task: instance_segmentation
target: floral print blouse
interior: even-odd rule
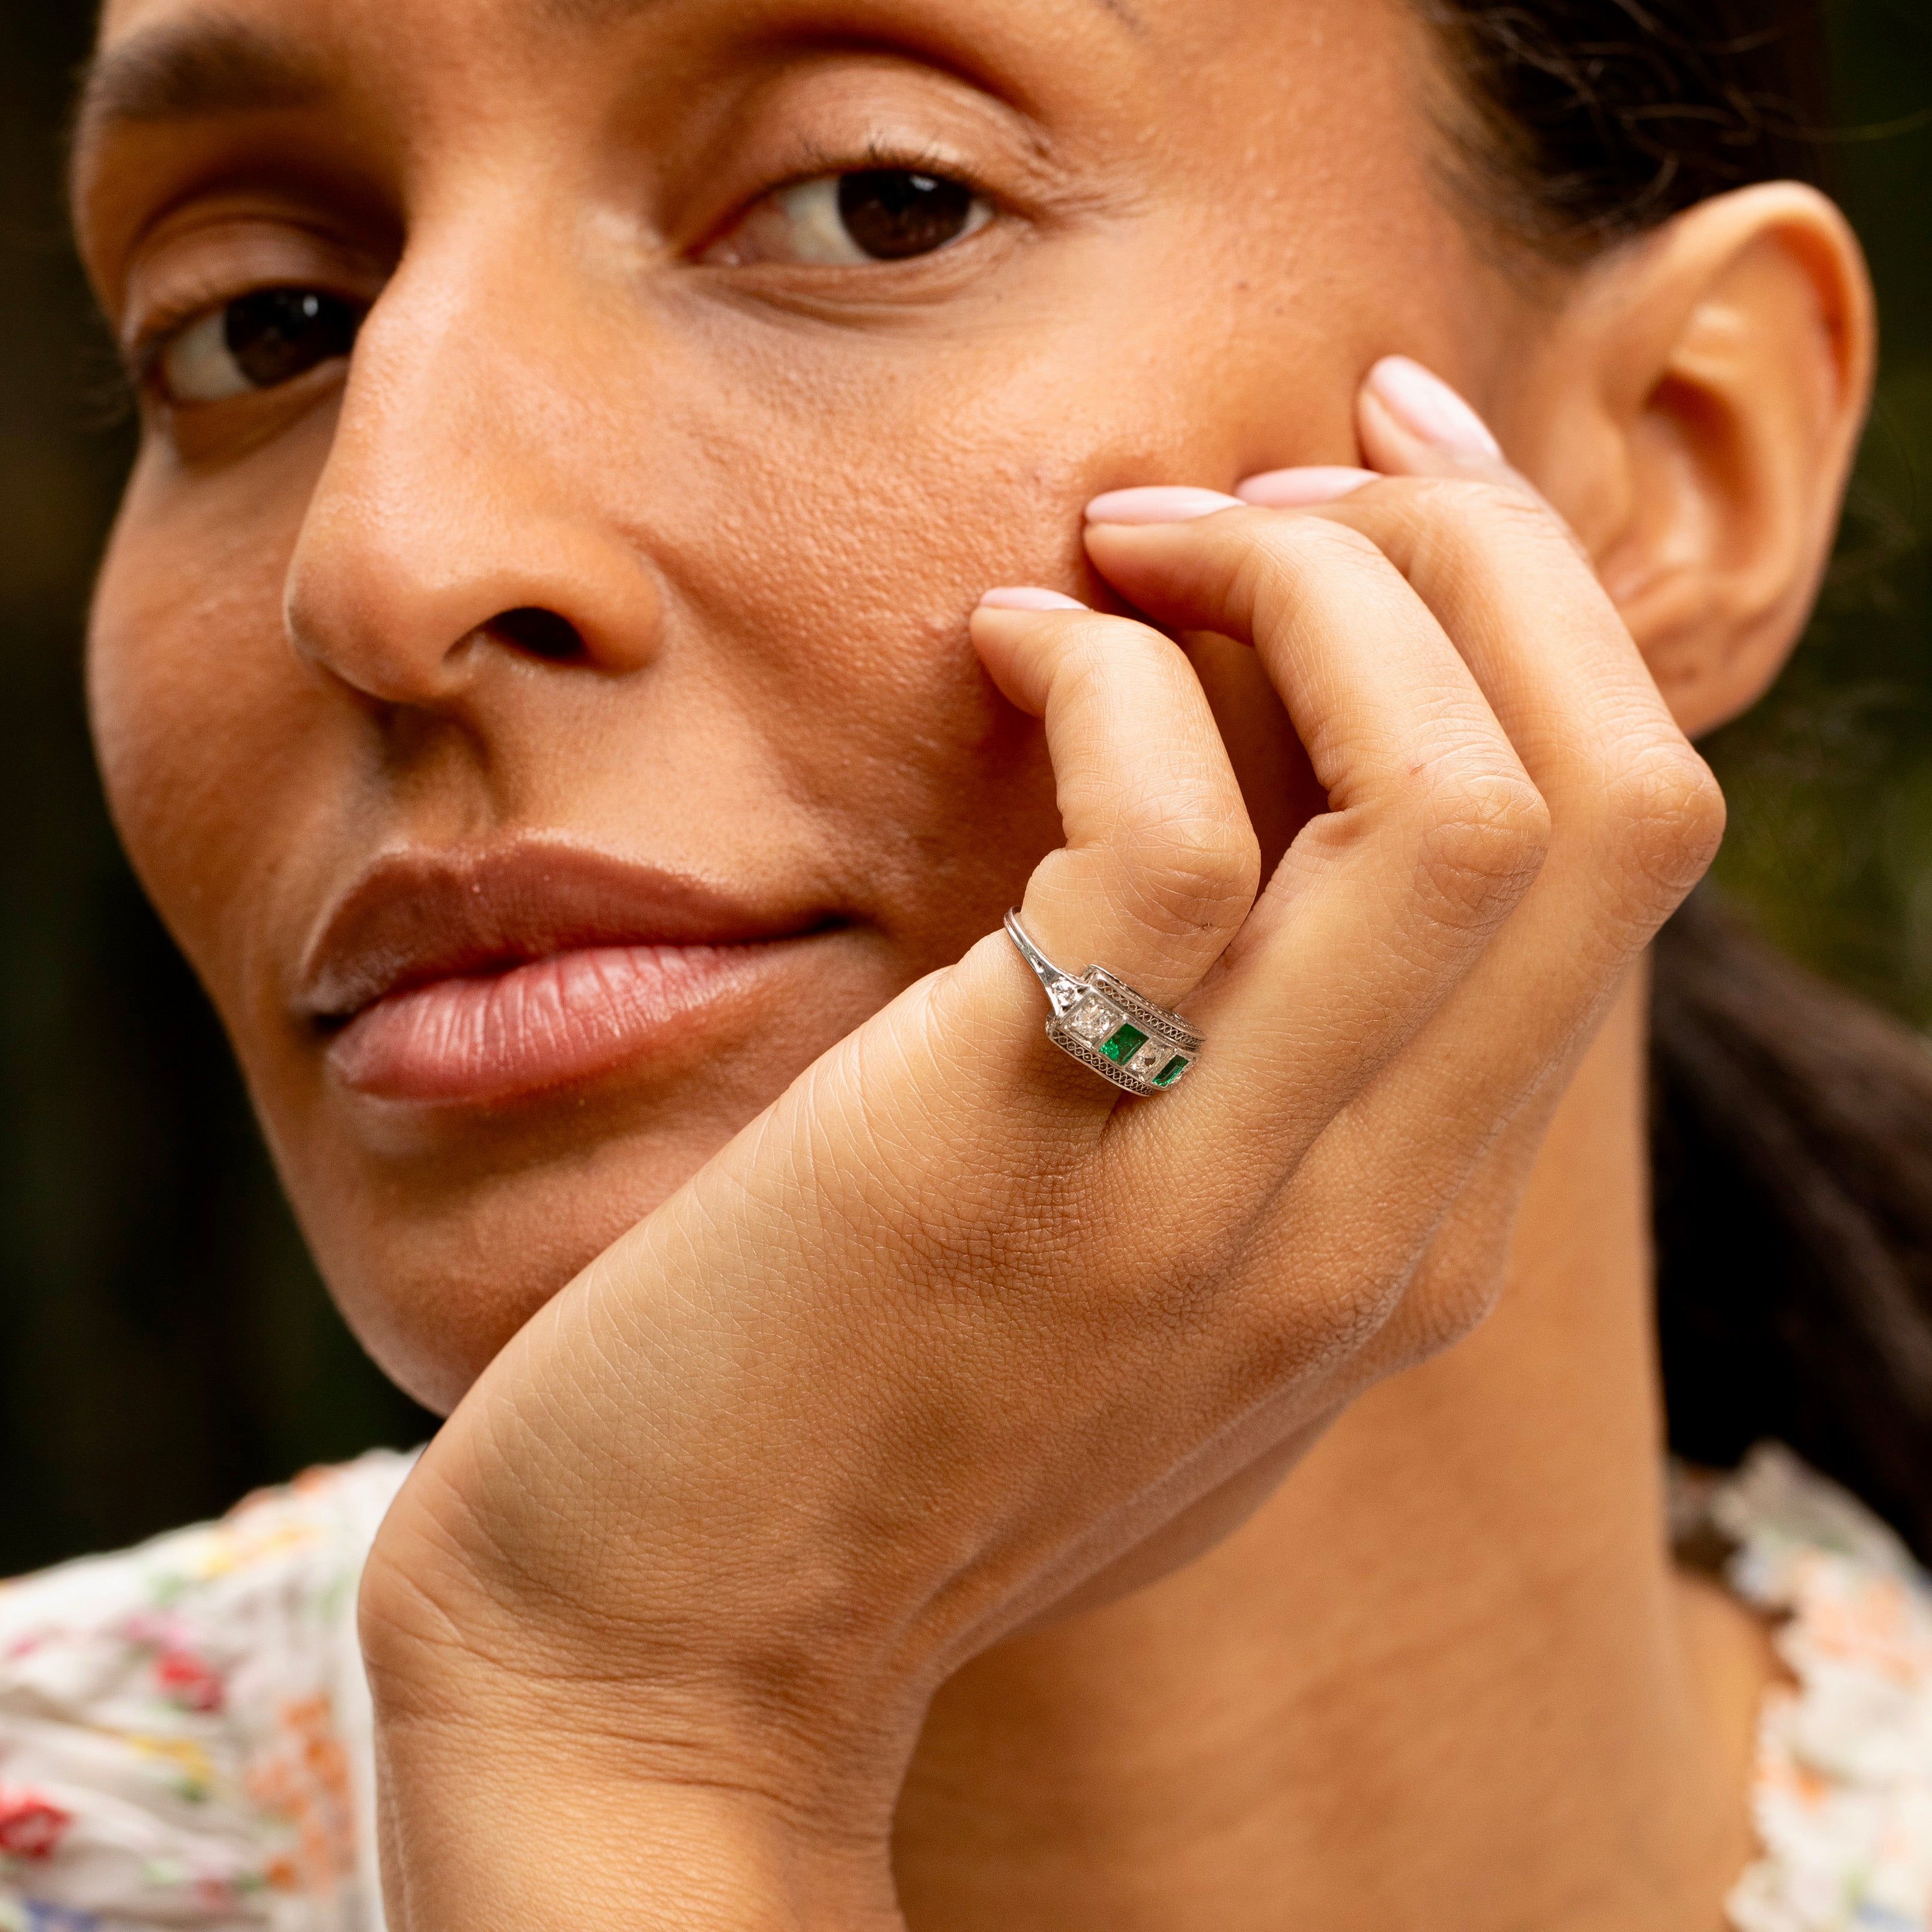
[[[380,1452],[249,1499],[226,1519],[0,1587],[0,1932],[382,1932],[374,1843],[370,1706],[354,1634],[354,1598],[364,1554],[412,1459]],[[1735,1932],[1932,1932],[1932,1582],[1869,1513],[1778,1447],[1766,1445],[1733,1477],[1679,1484],[1678,1522],[1724,1538],[1730,1587],[1777,1621],[1777,1642],[1792,1682],[1770,1694],[1763,1714],[1754,1807],[1762,1851],[1728,1901]]]
[[[190,1927],[200,1932],[381,1932],[374,1850],[371,1718],[355,1633],[355,1600],[363,1558],[412,1459],[380,1452],[248,1499],[221,1522],[172,1533],[130,1551],[70,1564],[0,1588],[0,1932],[122,1932]]]

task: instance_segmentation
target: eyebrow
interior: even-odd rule
[[[312,106],[328,92],[328,77],[320,65],[298,47],[253,26],[218,14],[201,14],[147,30],[98,52],[83,69],[74,125],[76,153],[113,125],[188,120],[220,115]]]
[[[116,124],[159,123],[313,106],[328,92],[328,76],[316,59],[297,45],[247,22],[212,13],[195,15],[147,30],[98,52],[83,68],[74,122],[73,152],[77,156]],[[538,14],[553,26],[586,27],[622,19],[654,4],[654,0],[535,0]],[[1130,0],[1094,0],[1098,9],[1132,32],[1145,31]]]
[[[655,3],[653,0],[536,0],[538,11],[544,23],[561,28],[596,26],[622,20]],[[1130,0],[1094,0],[1099,10],[1136,34],[1145,32],[1144,23]]]

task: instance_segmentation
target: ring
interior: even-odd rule
[[[1173,1012],[1159,1007],[1101,966],[1092,965],[1078,978],[1054,966],[1036,948],[1022,928],[1016,912],[1010,910],[1004,922],[1007,934],[1046,991],[1052,1009],[1045,1031],[1054,1045],[1120,1088],[1144,1098],[1170,1090],[1184,1078],[1200,1055],[1204,1038]]]

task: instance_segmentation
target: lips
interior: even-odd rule
[[[344,1086],[374,1098],[442,1106],[502,1102],[602,1076],[692,1036],[758,992],[759,982],[832,922],[808,910],[758,908],[701,881],[549,840],[527,840],[477,852],[404,851],[384,855],[326,916],[305,953],[296,1010],[326,1036],[330,1069]]]

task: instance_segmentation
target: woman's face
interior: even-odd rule
[[[446,1406],[526,1315],[868,1013],[994,927],[1060,829],[1039,730],[995,695],[967,640],[967,614],[991,585],[1041,583],[1094,595],[1078,542],[1081,505],[1098,490],[1156,481],[1214,486],[1287,463],[1353,460],[1351,404],[1362,370],[1386,351],[1418,355],[1494,408],[1522,317],[1450,212],[1427,93],[1429,45],[1396,0],[111,0],[82,139],[77,200],[91,271],[142,368],[147,430],[93,614],[93,711],[112,803],[141,874],[218,1000],[324,1272],[367,1343],[407,1387]],[[1234,668],[1222,701],[1252,773],[1280,726]]]

